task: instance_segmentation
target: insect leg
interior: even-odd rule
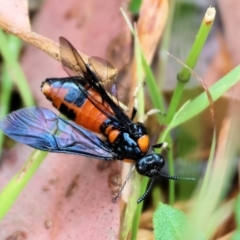
[[[133,170],[134,172],[135,166],[135,164],[131,169],[127,176],[126,177],[126,178],[119,191],[117,195],[118,196],[115,196],[112,200],[113,203],[115,203],[121,195],[124,188],[127,182],[130,178],[132,174]]]
[[[137,95],[141,87],[143,87],[145,84],[145,82],[140,82],[136,88],[135,89],[133,94],[134,102],[134,106],[132,111],[131,120],[133,120],[136,115],[138,108],[138,100]]]
[[[160,113],[161,115],[161,111],[157,109],[153,109],[149,110],[146,114],[145,112],[144,119],[144,123],[146,121],[149,116]]]
[[[155,149],[160,148],[164,149],[169,150],[168,145],[168,143],[167,142],[163,142],[161,143],[160,143],[152,145],[152,148]]]
[[[131,116],[130,120],[131,118],[132,122],[135,117],[137,112],[137,108],[136,110],[135,105],[132,110]]]

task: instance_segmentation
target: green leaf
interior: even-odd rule
[[[155,239],[167,240],[172,239],[176,240],[181,239],[182,234],[184,227],[186,223],[186,217],[183,212],[176,209],[168,205],[161,203],[160,203],[156,211],[153,216],[154,235]]]
[[[161,203],[160,203],[157,209],[154,214],[153,218],[154,230],[154,235],[155,239],[167,240],[171,239],[178,240],[176,239],[181,239],[182,233],[185,227],[186,223],[186,218],[185,214],[181,211],[174,208],[168,205]]]
[[[154,232],[154,238],[160,240],[170,240],[168,239],[179,240],[186,239],[187,234],[185,230],[187,230],[186,228],[188,221],[186,216],[183,212],[168,205],[161,203],[160,203],[157,209],[154,214],[153,218]],[[198,236],[200,236],[194,240],[203,240],[207,239],[203,236],[204,235],[199,233]]]

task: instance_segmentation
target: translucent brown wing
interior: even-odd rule
[[[101,82],[105,83],[107,82],[111,82],[115,80],[117,76],[117,69],[116,69],[106,60],[99,57],[97,57],[93,56],[95,57],[90,57],[88,60],[89,63],[88,64],[91,70],[95,72],[96,76],[97,75]]]
[[[75,48],[69,43],[69,41],[62,37],[59,38],[60,44],[60,54],[62,65],[64,69],[68,74],[70,76],[77,76],[84,77],[87,72],[87,71],[84,60],[82,58]]]
[[[85,63],[81,56],[68,40],[60,36],[60,50],[61,60],[64,70],[71,76],[78,76],[85,80],[87,84],[86,89],[91,88],[98,92],[101,97],[101,101],[95,98],[86,91],[83,91],[83,94],[104,114],[110,119],[121,122],[124,126],[128,126],[131,122],[127,115],[123,111],[123,109],[121,105],[115,97],[111,95],[111,90],[110,92],[106,91],[104,84],[108,83],[108,80],[113,81],[113,78],[116,74],[113,69],[114,69],[108,61],[96,57],[90,58],[89,63]],[[117,87],[111,87],[116,91]],[[109,73],[112,76],[109,80]],[[113,86],[112,82],[110,86]]]
[[[108,61],[103,59],[99,57],[93,57],[89,58],[89,66],[92,71],[94,71],[104,88],[109,94],[110,92],[110,97],[114,97],[112,98],[122,110],[126,111],[127,107],[126,108],[127,98],[126,96],[128,91],[117,81],[117,71]]]

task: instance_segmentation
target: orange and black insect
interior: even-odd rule
[[[130,119],[123,110],[123,105],[118,101],[117,94],[117,85],[113,82],[114,77],[109,77],[114,70],[108,62],[99,58],[93,57],[86,63],[69,41],[60,36],[60,54],[63,67],[70,77],[64,78],[54,78],[46,79],[42,84],[42,91],[57,109],[70,120],[67,120],[56,115],[51,111],[45,108],[35,107],[21,109],[10,114],[0,121],[0,129],[7,135],[17,141],[28,145],[34,148],[45,151],[74,154],[86,156],[108,161],[130,159],[136,162],[136,169],[140,175],[151,177],[151,187],[155,176],[165,176],[160,172],[163,167],[165,162],[162,155],[154,153],[153,149],[157,147],[161,147],[161,144],[150,146],[149,136],[147,130],[143,124],[139,122],[135,123],[133,121],[136,111],[133,110],[132,116]],[[149,188],[146,193],[137,202],[141,202],[149,192]],[[103,135],[105,139],[104,141],[94,133]],[[180,178],[166,175],[167,178],[176,179]],[[112,86],[107,90],[106,85]]]

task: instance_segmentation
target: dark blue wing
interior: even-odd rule
[[[79,126],[72,122],[59,117],[51,111],[45,108],[33,107],[18,110],[6,116],[4,119],[0,120],[0,129],[8,136],[17,141],[28,145],[34,148],[45,151],[75,154],[107,160],[118,159],[123,159],[115,153],[108,144],[107,142],[103,141],[93,133]]]

